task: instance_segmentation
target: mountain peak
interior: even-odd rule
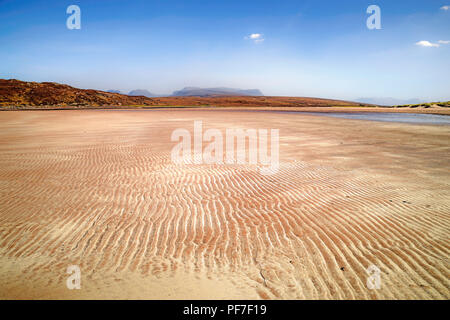
[[[172,96],[198,96],[202,97],[213,96],[263,96],[263,94],[260,90],[256,89],[247,89],[247,90],[232,88],[222,87],[210,88],[190,87],[186,87],[181,90],[175,91],[173,92]]]
[[[155,94],[152,93],[145,89],[135,89],[137,90],[133,90],[128,93],[129,96],[140,96],[151,97],[155,97]]]

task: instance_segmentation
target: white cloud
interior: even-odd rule
[[[439,9],[446,11],[450,10],[450,5],[446,5],[444,6],[443,6]]]
[[[424,47],[438,47],[441,45],[433,43],[432,43],[428,41],[424,40],[417,42],[416,45]]]
[[[265,40],[262,34],[256,33],[252,34],[249,34],[251,35],[245,37],[246,40],[251,40],[255,42],[256,43],[260,43],[264,41]]]
[[[450,41],[448,40],[439,40],[438,43],[441,44],[450,44]]]

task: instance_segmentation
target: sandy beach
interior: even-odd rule
[[[342,119],[304,114],[187,110],[102,110],[0,111],[0,299],[403,299],[450,299],[450,170],[450,126],[409,124]],[[280,166],[277,174],[262,176],[253,165],[175,164],[171,161],[171,133],[178,128],[192,129],[195,120],[202,120],[204,128],[256,128],[280,128]],[[81,290],[69,290],[66,286],[68,265],[79,265],[81,272]],[[381,286],[377,291],[367,288],[367,268],[372,265],[380,268]]]

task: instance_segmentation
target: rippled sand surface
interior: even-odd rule
[[[0,112],[0,298],[65,299],[69,298],[236,299],[449,299],[450,205],[450,127],[373,122],[304,115],[213,111],[165,110],[161,111],[31,111]],[[263,176],[252,165],[196,165],[171,163],[170,152],[175,143],[170,141],[171,132],[178,127],[193,130],[194,120],[202,120],[204,128],[257,128],[280,128],[280,170],[276,175]],[[79,265],[81,272],[81,290],[69,290],[66,286],[68,265]],[[372,264],[380,268],[380,290],[367,289],[367,268]]]

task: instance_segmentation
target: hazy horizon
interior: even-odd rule
[[[103,90],[119,90],[124,93],[143,88],[155,94],[165,95],[185,87],[258,89],[268,96],[299,96],[329,98],[345,100],[376,99],[439,101],[450,100],[448,75],[444,70],[450,70],[450,11],[447,3],[440,1],[376,1],[381,10],[381,30],[370,30],[366,27],[368,1],[279,1],[275,3],[267,1],[228,2],[194,1],[189,3],[180,1],[130,1],[125,4],[119,1],[34,1],[20,2],[11,0],[0,2],[0,18],[3,24],[0,34],[2,49],[0,53],[1,77],[40,82],[48,81],[68,84],[75,87]],[[76,3],[81,9],[81,30],[70,30],[66,27],[67,7]]]

